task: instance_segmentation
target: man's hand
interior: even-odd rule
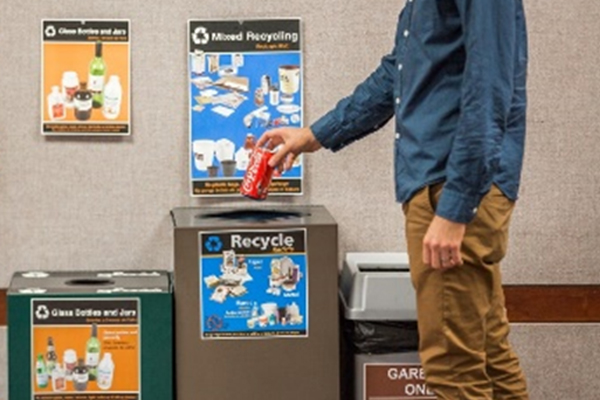
[[[257,141],[257,146],[261,147],[268,143],[270,148],[274,148],[281,145],[279,149],[271,158],[269,162],[270,166],[279,168],[282,172],[291,169],[295,159],[298,155],[304,152],[314,152],[320,149],[321,145],[314,135],[310,128],[279,128],[267,132]]]
[[[438,216],[435,216],[428,229],[423,242],[423,260],[425,264],[437,270],[445,270],[464,264],[460,252],[462,242],[466,231],[466,224],[457,223]]]

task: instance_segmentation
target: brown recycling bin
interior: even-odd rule
[[[274,209],[182,208],[173,210],[175,249],[176,365],[176,392],[178,400],[335,400],[339,399],[339,352],[337,224],[324,207],[292,206]]]

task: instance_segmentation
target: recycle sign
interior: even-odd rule
[[[46,36],[50,38],[55,36],[56,34],[56,29],[53,25],[49,25],[45,30],[45,32]]]
[[[46,305],[39,305],[36,310],[35,313],[36,318],[40,320],[45,320],[49,318],[50,314],[50,313]]]
[[[219,252],[222,248],[223,244],[221,240],[218,236],[210,236],[205,243],[205,245],[206,249],[210,252],[215,253]]]

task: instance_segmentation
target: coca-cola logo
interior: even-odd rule
[[[258,172],[260,165],[260,154],[256,151],[252,153],[252,154],[248,168],[246,172],[245,177],[242,183],[242,187],[245,192],[249,192],[253,190],[253,186],[258,174]]]

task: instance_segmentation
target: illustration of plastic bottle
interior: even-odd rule
[[[122,88],[120,82],[119,77],[115,75],[111,75],[107,84],[104,89],[104,95],[103,114],[106,119],[114,120],[119,116],[122,100]]]
[[[66,371],[60,364],[56,364],[56,365],[52,373],[52,386],[54,392],[61,392],[66,390]]]
[[[39,354],[37,358],[36,367],[36,383],[39,388],[43,389],[47,387],[49,381],[49,377],[44,360],[43,354]]]
[[[48,112],[51,120],[63,120],[66,116],[66,106],[65,101],[63,95],[60,91],[59,86],[53,86],[51,92],[48,97]]]
[[[77,364],[77,355],[75,350],[69,349],[64,352],[63,360],[66,376],[66,380],[68,381],[72,381],[72,377],[73,371]]]
[[[105,353],[102,360],[98,367],[97,386],[102,390],[108,390],[111,388],[114,374],[114,370],[115,366],[112,358],[111,353]]]

